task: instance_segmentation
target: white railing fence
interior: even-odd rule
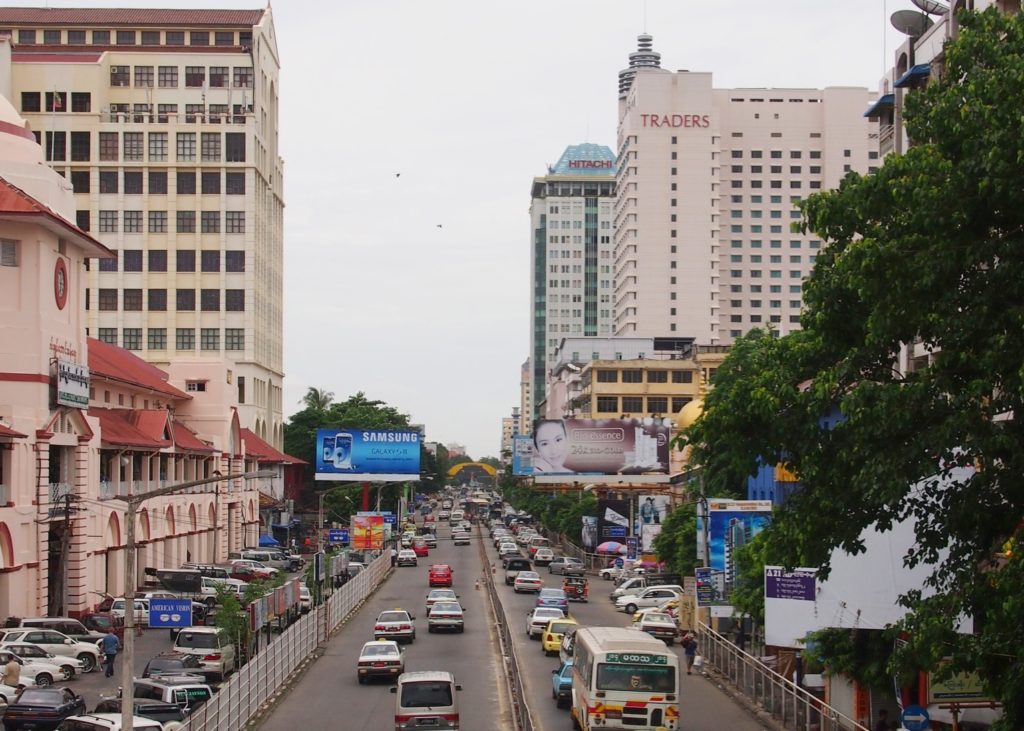
[[[330,635],[365,599],[386,577],[391,567],[389,552],[384,552],[363,571],[336,591],[322,604],[293,624],[229,678],[209,701],[195,711],[181,731],[240,731],[247,723],[293,674],[294,670],[322,644]]]
[[[817,697],[767,666],[757,658],[745,652],[703,623],[698,623],[700,648],[705,663],[730,682],[737,691],[773,717],[783,728],[804,731],[869,731],[868,729],[829,706]]]

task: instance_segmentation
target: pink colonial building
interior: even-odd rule
[[[278,472],[278,477],[226,481],[143,502],[136,527],[138,584],[143,585],[146,567],[176,566],[188,560],[225,561],[229,552],[258,543],[261,495],[279,501],[283,494],[283,464],[276,451],[239,427],[237,392],[223,372],[204,373],[172,365],[168,374],[129,352],[87,337],[85,291],[89,260],[112,257],[110,250],[74,224],[74,202],[70,184],[45,163],[43,150],[9,101],[0,93],[0,620],[6,616],[75,615],[96,604],[102,592],[122,592],[125,551],[124,502],[116,498],[219,474],[230,475],[267,467]]]

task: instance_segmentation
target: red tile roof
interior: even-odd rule
[[[308,464],[304,461],[279,451],[259,437],[253,432],[245,427],[239,430],[248,456],[255,456],[258,462],[265,463],[296,464]]]
[[[0,24],[16,26],[31,25],[40,27],[82,25],[92,27],[115,26],[211,26],[224,27],[253,26],[259,23],[264,14],[265,10],[197,9],[92,8],[53,8],[9,7],[0,9]]]
[[[19,438],[25,438],[26,435],[19,433],[8,427],[0,423],[0,437]]]
[[[104,258],[116,258],[116,255],[100,242],[15,185],[0,176],[0,220],[19,222],[31,221],[41,224],[63,238],[69,239],[76,245],[86,249],[86,256]]]
[[[199,439],[193,431],[183,423],[176,421],[171,421],[172,435],[175,446],[179,449],[190,451],[215,452],[216,450],[212,445]]]
[[[147,433],[144,429],[153,425],[139,416],[148,412],[126,409],[110,409],[93,407],[88,410],[88,414],[98,419],[100,423],[101,440],[104,445],[128,447],[138,447],[155,450],[171,446],[170,440],[155,438]]]
[[[191,399],[188,394],[167,383],[167,374],[158,368],[144,361],[128,351],[92,338],[88,338],[88,364],[92,376],[100,376],[146,390],[154,391],[172,399]]]

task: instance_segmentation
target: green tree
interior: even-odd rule
[[[802,487],[775,521],[765,550],[785,565],[827,565],[831,551],[862,552],[861,532],[872,525],[884,530],[897,521],[913,521],[917,542],[903,558],[906,565],[931,567],[925,590],[905,595],[907,645],[894,658],[899,669],[938,668],[943,657],[952,658],[946,670],[979,670],[989,693],[1003,704],[1002,729],[1024,726],[1024,675],[1019,671],[1024,640],[1024,560],[1009,548],[1024,532],[1024,420],[1024,315],[1024,207],[1019,204],[1024,182],[1024,124],[1019,102],[1024,85],[1024,14],[1002,15],[993,8],[983,13],[962,12],[960,34],[945,46],[941,77],[906,97],[906,128],[913,145],[903,156],[888,156],[875,175],[848,174],[837,190],[813,196],[803,203],[803,228],[827,242],[805,287],[802,331],[779,339],[776,345],[758,344],[764,371],[749,374],[732,394],[719,393],[719,379],[693,434],[698,459],[710,472],[749,468],[758,458],[784,462],[799,475]],[[916,349],[908,368],[895,368],[903,343]],[[974,617],[975,634],[956,633],[962,616]],[[820,419],[837,408],[844,419],[828,427]]]
[[[662,523],[662,530],[653,542],[653,548],[659,559],[665,562],[671,571],[686,576],[693,576],[695,567],[704,565],[697,553],[697,512],[695,503],[685,503],[674,508],[665,518]]]
[[[307,391],[299,403],[308,409],[316,411],[324,411],[333,403],[334,393],[326,390],[313,387],[308,387]]]

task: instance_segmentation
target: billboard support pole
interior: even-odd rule
[[[363,482],[362,503],[362,509],[364,512],[369,510],[369,482]]]
[[[325,492],[319,493],[318,520],[317,526],[318,532],[318,552],[324,552],[324,506]]]

